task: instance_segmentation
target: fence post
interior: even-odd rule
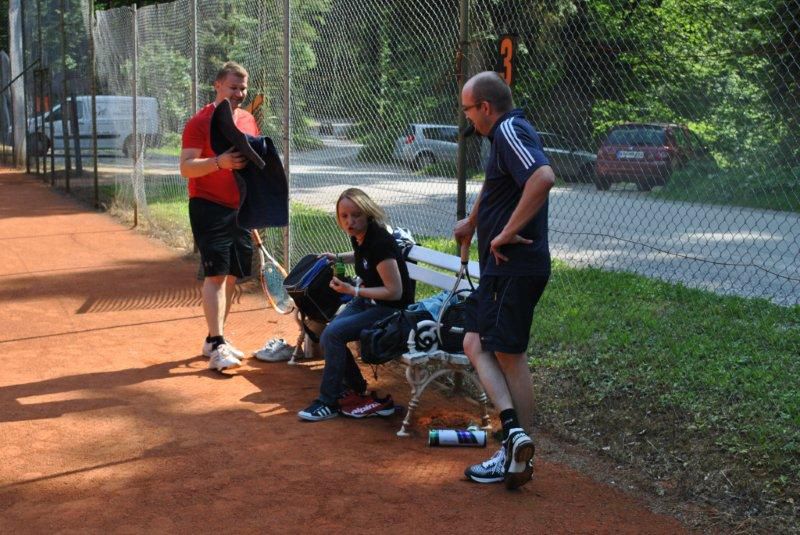
[[[284,111],[283,115],[284,129],[283,144],[284,162],[283,162],[290,193],[287,202],[289,202],[291,191],[290,156],[291,130],[291,41],[291,11],[290,0],[283,0],[284,13],[283,22],[284,46],[283,52],[284,74],[284,85],[283,89]],[[290,226],[284,227],[283,236],[283,244],[284,264],[289,265]]]
[[[25,127],[21,113],[21,109],[24,105],[24,96],[25,88],[23,83],[18,80],[24,68],[24,56],[22,43],[21,6],[21,0],[9,0],[9,46],[10,72],[11,80],[10,84],[12,115],[12,133],[13,137],[12,148],[12,160],[15,168],[22,168],[25,151]]]
[[[89,35],[90,45],[91,95],[92,133],[93,176],[94,202],[95,209],[100,207],[99,196],[98,153],[97,144],[97,121],[96,98],[97,81],[96,78],[96,55],[94,35],[95,23],[95,4],[94,0],[90,0],[90,20]]]
[[[49,130],[51,143],[53,145],[50,152],[51,164],[51,186],[55,186],[55,138],[53,118],[52,112],[49,116]],[[47,69],[49,101],[51,105],[51,110],[52,110],[54,99],[52,73],[49,68]]]
[[[25,90],[23,94],[23,99],[24,103],[23,107],[24,127],[25,151],[25,163],[26,173],[30,174],[31,170],[31,159],[30,148],[28,145],[28,100],[29,102],[28,91],[27,76],[23,74],[22,83]],[[26,35],[25,6],[25,2],[20,2],[20,12],[22,43],[22,61],[24,68],[27,68],[26,53],[28,46]]]
[[[190,116],[192,116],[197,112],[198,108],[197,88],[198,84],[198,63],[197,59],[198,55],[197,20],[197,5],[196,0],[190,0],[189,4],[191,12],[190,16],[191,18],[190,32],[191,36],[191,89],[192,93],[191,98],[192,107]],[[193,252],[198,254],[199,250],[196,242],[193,237]]]
[[[38,77],[38,91],[40,104],[35,123],[37,134],[37,153],[42,153],[42,179],[44,179],[47,173],[47,144],[41,151],[39,145],[43,137],[38,136],[39,132],[44,132],[44,120],[43,116],[45,109],[44,79],[45,71],[43,42],[41,16],[41,0],[37,0],[37,19],[39,60]],[[36,72],[33,79],[36,81]],[[37,160],[37,173],[38,171],[38,158]]]
[[[136,175],[138,163],[137,100],[137,67],[138,46],[137,23],[137,4],[132,4],[133,18],[132,22],[133,28],[133,46],[132,75],[132,112],[133,116],[132,131],[133,159],[133,170],[131,177],[132,194],[134,206],[134,218],[133,227],[138,226],[138,200],[136,190]]]
[[[36,74],[38,70],[42,68],[41,62],[42,60],[42,18],[38,0],[36,3],[36,33],[38,37],[38,46],[36,47],[39,58],[39,68],[32,70],[33,78],[33,112],[33,142],[34,149],[33,156],[36,160],[36,176],[38,177],[42,171],[39,165],[40,140],[39,133],[39,119],[42,95],[39,92],[39,78]]]
[[[81,178],[83,173],[82,162],[82,150],[80,144],[80,125],[78,119],[78,108],[76,95],[73,87],[71,91],[70,114],[70,130],[72,130],[73,138],[72,138],[75,150],[75,165],[76,175]]]
[[[65,0],[60,0],[61,9],[60,18],[62,49],[62,91],[61,116],[65,170],[65,188],[66,192],[70,193],[70,183],[71,163],[69,143],[69,136],[67,120],[68,106],[67,98],[68,94],[67,74],[66,53],[65,8]]]
[[[191,20],[190,30],[191,36],[191,87],[192,93],[191,98],[192,108],[190,116],[195,114],[198,109],[197,87],[198,83],[198,63],[197,59],[198,53],[197,24],[197,9],[196,0],[190,0]]]
[[[28,135],[31,141],[30,145],[32,146],[33,155],[35,162],[36,175],[39,177],[41,172],[40,167],[40,156],[39,158],[40,146],[38,132],[39,114],[37,113],[41,96],[38,91],[38,78],[37,74],[40,69],[35,69],[32,71],[33,79],[32,87],[33,99],[33,135]]]
[[[468,123],[460,105],[460,97],[466,75],[469,71],[468,53],[469,49],[469,0],[461,0],[459,10],[459,48],[457,54],[457,90],[456,101],[459,105],[458,119],[459,133],[459,140],[457,151],[457,221],[466,217],[466,139],[463,133]]]

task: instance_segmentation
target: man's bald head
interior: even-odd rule
[[[491,103],[496,112],[503,113],[510,111],[514,106],[511,90],[507,83],[501,78],[499,74],[493,71],[484,71],[473,76],[465,83],[464,90],[469,91],[474,102],[486,101]]]

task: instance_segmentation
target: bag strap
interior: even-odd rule
[[[306,336],[310,338],[314,343],[319,343],[320,339],[308,326],[306,322],[306,315],[301,312],[301,322],[302,328]]]

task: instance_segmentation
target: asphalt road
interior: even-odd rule
[[[611,270],[628,271],[719,293],[765,298],[782,305],[800,304],[800,216],[792,213],[659,200],[646,193],[616,185],[611,191],[599,192],[590,184],[574,184],[552,189],[550,205],[550,241],[553,255],[575,266],[593,266]],[[403,166],[357,162],[359,146],[351,142],[329,139],[324,149],[295,155],[291,161],[292,200],[331,212],[338,194],[347,186],[361,186],[388,211],[394,224],[409,228],[418,235],[450,236],[456,217],[456,183],[454,179],[418,175]],[[468,210],[480,188],[480,181],[468,183]]]

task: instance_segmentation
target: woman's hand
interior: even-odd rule
[[[324,253],[319,254],[317,258],[325,258],[329,261],[331,262],[335,261],[337,255],[335,253],[327,252],[322,252]]]
[[[331,281],[329,285],[333,290],[337,292],[342,294],[355,295],[355,287],[348,283],[341,280],[334,276]]]

